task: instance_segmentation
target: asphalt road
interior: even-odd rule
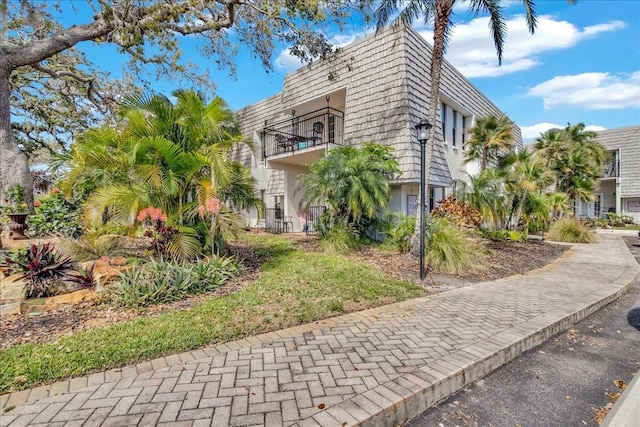
[[[620,392],[614,381],[621,380],[628,384],[635,372],[640,371],[640,332],[627,323],[627,312],[635,303],[640,302],[640,286],[636,286],[619,299],[580,322],[572,328],[498,369],[483,379],[458,393],[439,405],[428,410],[404,426],[409,427],[489,426],[498,427],[504,426],[541,427],[597,426],[595,418],[600,409],[612,405],[613,399],[606,394]],[[640,248],[630,244],[639,242],[637,238],[629,238],[630,248],[640,264]]]

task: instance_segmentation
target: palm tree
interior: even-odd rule
[[[569,149],[570,145],[566,133],[563,129],[553,128],[543,133],[535,140],[534,147],[541,157],[545,158],[545,165],[549,167],[563,157]]]
[[[534,146],[541,157],[545,158],[546,165],[555,173],[556,190],[567,194],[574,204],[579,200],[586,201],[594,199],[593,192],[597,189],[603,166],[608,160],[608,151],[595,140],[596,132],[587,131],[583,122],[575,125],[568,124],[564,129],[552,129],[539,136]]]
[[[503,171],[499,169],[489,168],[477,175],[467,175],[467,181],[460,181],[456,182],[456,196],[460,201],[468,203],[480,212],[483,218],[484,226],[493,229],[499,229],[503,227],[510,212],[510,207],[512,203],[512,198],[508,196],[505,190],[505,175]]]
[[[77,187],[80,180],[91,178],[95,186],[86,204],[85,217],[93,224],[101,224],[106,210],[114,223],[134,225],[138,211],[149,206],[160,208],[167,215],[169,224],[178,228],[174,248],[181,256],[199,249],[197,227],[199,205],[225,191],[232,181],[233,168],[227,154],[236,142],[242,142],[242,138],[231,112],[220,98],[216,97],[211,103],[206,104],[203,97],[192,91],[175,91],[174,95],[178,101],[174,104],[162,95],[144,95],[128,98],[121,112],[124,123],[121,130],[101,129],[89,132],[71,149],[74,163],[67,180],[70,188]],[[236,198],[236,205],[256,202],[246,198]],[[253,180],[245,181],[241,184],[252,186]]]
[[[312,205],[320,203],[327,203],[329,216],[332,224],[341,223],[345,225],[352,224],[362,232],[379,211],[386,207],[391,197],[389,179],[399,172],[398,165],[392,154],[393,148],[373,143],[363,143],[360,147],[348,146],[339,147],[331,150],[327,156],[309,166],[309,172],[299,176],[296,192],[302,192],[300,207],[305,210]]]
[[[465,162],[480,160],[480,171],[484,172],[489,162],[495,163],[501,155],[509,153],[513,148],[513,124],[507,116],[504,115],[500,117],[490,116],[478,119],[473,127],[469,130],[470,136],[469,140],[466,145]]]
[[[509,176],[509,181],[511,184],[510,193],[518,195],[518,203],[515,209],[515,213],[512,218],[512,224],[518,225],[522,216],[524,207],[530,193],[541,194],[552,182],[553,176],[552,172],[545,167],[544,160],[534,153],[525,151],[516,154],[512,154],[506,163],[510,165]]]
[[[251,169],[235,161],[229,162],[230,177],[229,184],[220,189],[219,196],[220,200],[228,204],[232,209],[237,211],[242,210],[257,209],[260,214],[264,206],[263,201],[255,195],[256,180],[251,173]]]
[[[453,24],[451,20],[453,7],[455,0],[382,0],[375,13],[376,24],[378,29],[386,25],[392,17],[399,12],[399,16],[396,22],[403,25],[408,25],[418,18],[423,18],[425,23],[430,23],[433,27],[434,35],[430,69],[430,87],[428,120],[432,125],[436,123],[442,62]],[[467,3],[471,12],[475,15],[487,13],[490,19],[490,31],[497,53],[499,63],[501,65],[506,28],[499,0],[459,0]],[[527,23],[530,33],[534,33],[536,25],[536,17],[533,0],[522,0],[525,9]],[[426,174],[424,182],[429,182],[429,172],[434,143],[435,132],[431,132],[426,148],[425,163],[427,167],[423,168]],[[419,232],[418,230],[414,235],[414,243]],[[411,247],[417,249],[418,245],[414,244]],[[419,230],[419,223],[415,226]]]

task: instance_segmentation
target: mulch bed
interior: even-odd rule
[[[37,316],[21,315],[3,316],[0,320],[0,349],[20,344],[35,342],[47,342],[75,332],[113,323],[125,321],[140,317],[151,316],[177,309],[188,309],[205,301],[223,296],[243,289],[259,277],[261,261],[246,244],[233,244],[233,251],[243,262],[245,267],[244,274],[210,294],[190,298],[182,301],[143,309],[114,309],[98,302],[77,304],[41,313]],[[489,267],[482,271],[466,275],[452,275],[429,273],[423,283],[419,278],[419,261],[411,255],[380,251],[373,247],[367,247],[350,255],[351,258],[368,263],[392,277],[424,286],[430,292],[437,292],[463,286],[470,283],[494,280],[516,274],[522,274],[545,265],[561,256],[570,247],[562,245],[531,243],[490,243],[486,246],[491,251],[486,262]],[[316,251],[315,238],[302,235],[288,235],[300,250]]]
[[[542,267],[559,258],[568,250],[571,246],[544,242],[531,241],[524,243],[500,242],[488,242],[484,244],[488,252],[483,261],[485,268],[462,275],[436,273],[427,266],[427,273],[423,282],[419,277],[419,259],[410,254],[400,254],[396,252],[382,251],[374,247],[368,246],[348,255],[350,258],[367,263],[392,277],[422,286],[430,292],[439,292],[452,289],[474,283],[494,280],[518,274],[523,274]],[[298,238],[296,244],[300,248],[304,250],[316,250],[314,241],[309,238]]]

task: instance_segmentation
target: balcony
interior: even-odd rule
[[[262,149],[262,158],[285,163],[310,163],[320,157],[317,152],[328,144],[343,145],[344,113],[331,107],[327,107],[271,125],[267,125],[263,130]]]

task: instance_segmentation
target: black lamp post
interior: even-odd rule
[[[421,148],[420,173],[420,278],[422,281],[425,277],[424,259],[425,261],[425,179],[425,168],[430,166],[425,164],[425,148],[429,138],[430,130],[432,126],[427,119],[422,119],[416,126],[418,138]]]

